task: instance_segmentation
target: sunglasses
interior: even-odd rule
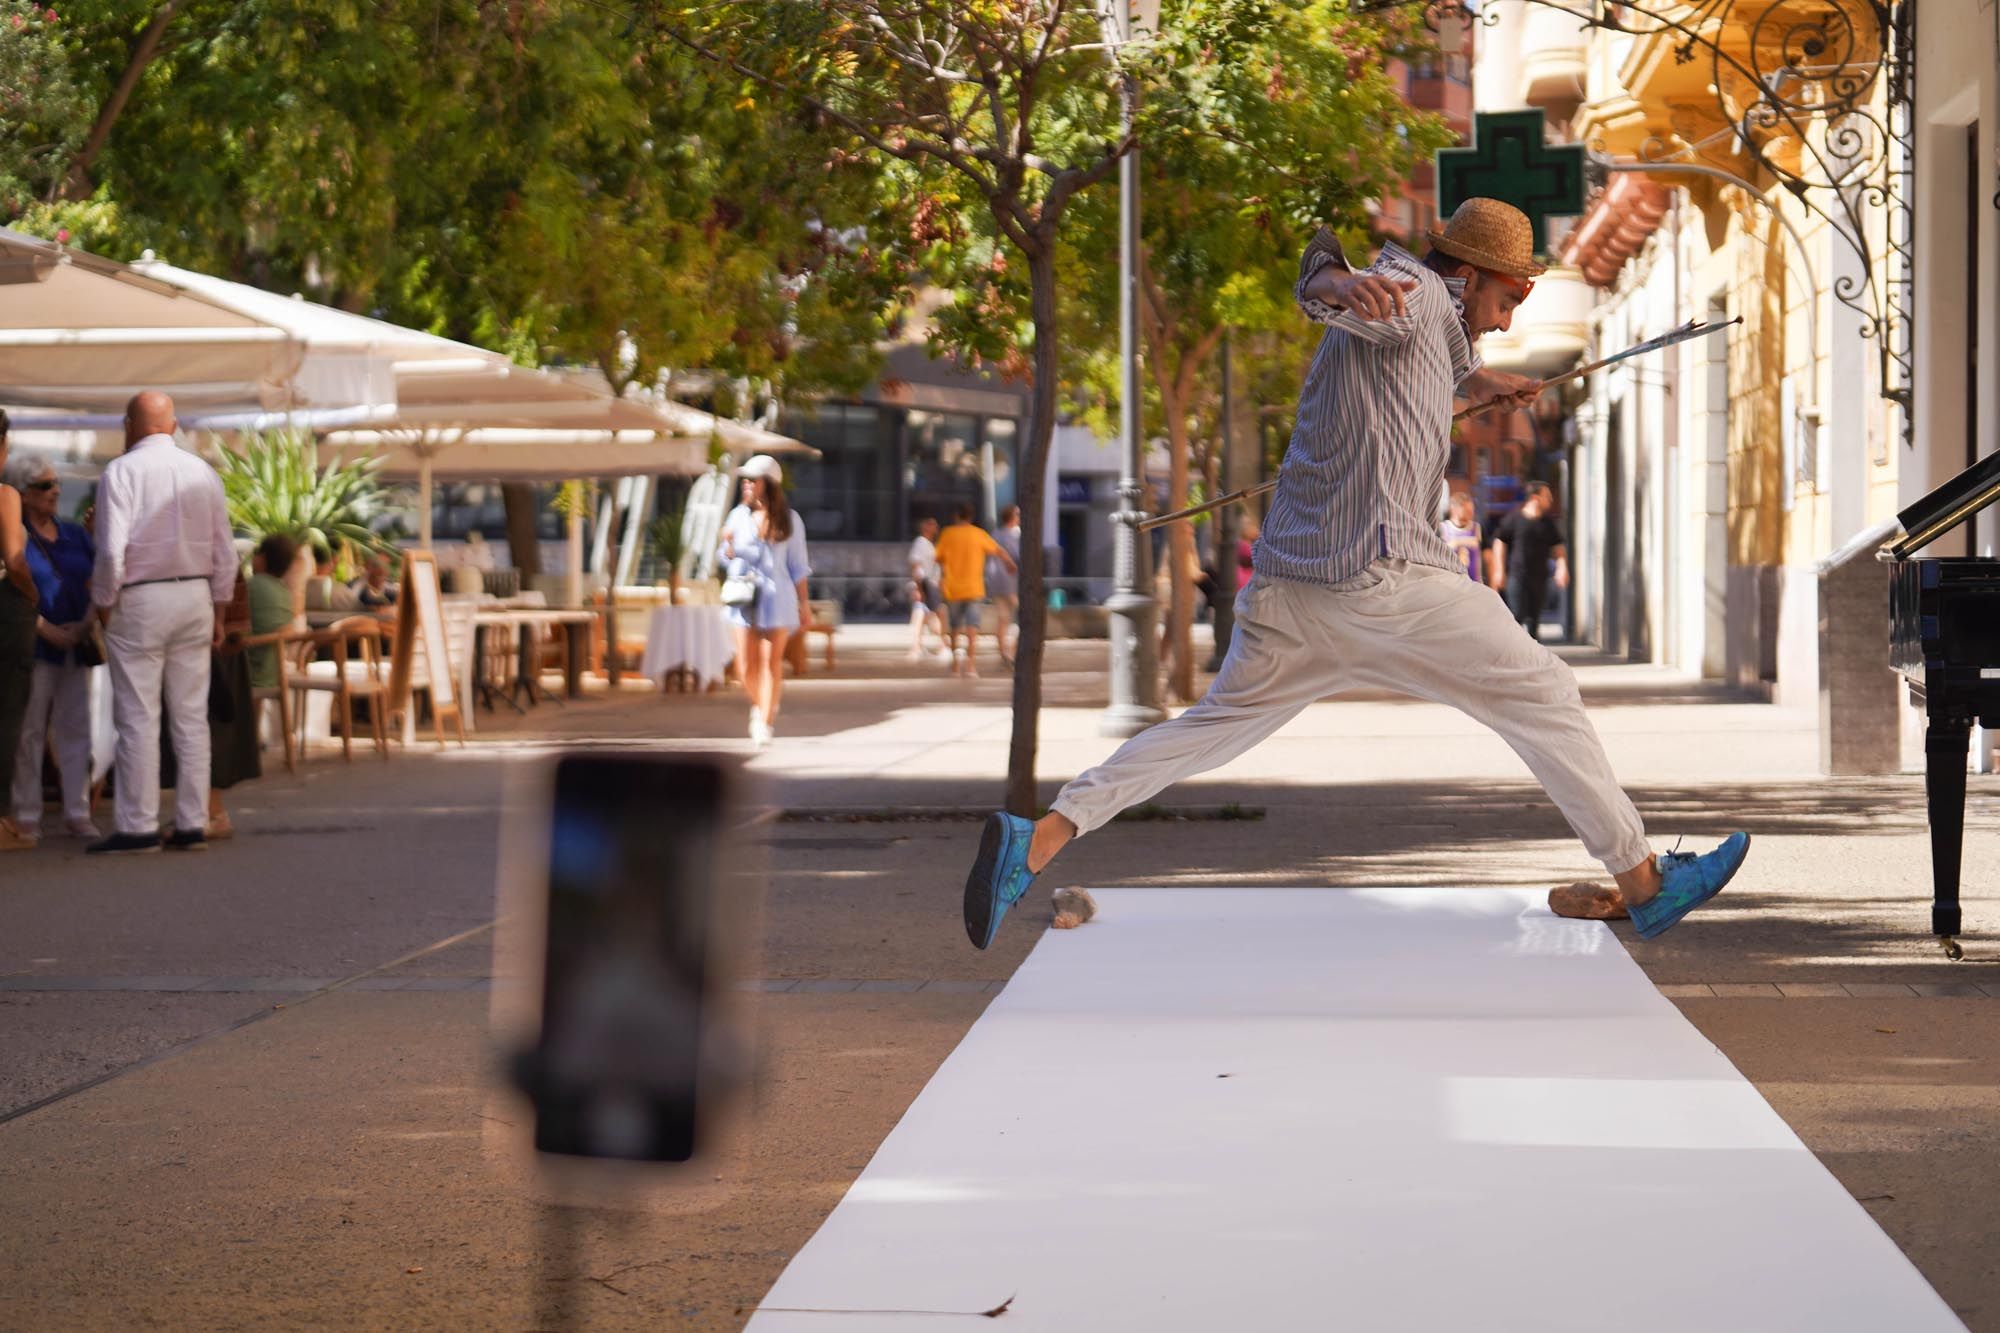
[[[32,491],[48,491],[57,490],[61,487],[58,479],[46,479],[33,482],[27,484],[25,489]]]

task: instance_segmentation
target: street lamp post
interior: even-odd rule
[[[1115,591],[1106,604],[1110,617],[1110,704],[1100,718],[1100,735],[1131,737],[1164,718],[1158,703],[1156,605],[1151,593],[1150,541],[1136,527],[1144,515],[1144,472],[1140,351],[1136,321],[1140,227],[1139,152],[1135,145],[1120,162],[1120,262],[1121,420],[1122,448],[1118,512],[1113,516]],[[1123,46],[1140,32],[1157,33],[1160,0],[1113,0],[1114,10],[1106,25],[1114,46]],[[1137,122],[1139,91],[1136,75],[1128,68],[1121,73],[1122,119],[1126,137],[1130,139]]]

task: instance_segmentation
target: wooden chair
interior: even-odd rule
[[[290,690],[298,696],[299,745],[302,751],[305,739],[306,696],[314,692],[331,693],[342,717],[342,758],[351,763],[353,737],[356,724],[354,702],[358,697],[368,699],[371,728],[378,755],[385,760],[389,757],[387,719],[388,689],[382,669],[380,646],[384,623],[372,616],[352,616],[307,637],[316,645],[328,647],[332,653],[331,672],[313,673],[309,667],[290,679]]]
[[[627,601],[627,590],[621,589],[615,616],[607,617],[603,594],[594,594],[589,600],[588,609],[598,614],[599,620],[592,633],[586,669],[595,674],[608,674],[614,663],[620,672],[637,672],[642,663],[650,618],[659,600]],[[607,618],[613,632],[607,633]]]
[[[787,643],[785,658],[794,675],[802,677],[807,674],[811,635],[824,637],[824,669],[830,673],[835,669],[835,633],[843,619],[842,603],[833,599],[813,599],[810,603],[813,619],[812,624],[792,634]]]
[[[293,737],[291,699],[293,678],[303,672],[303,664],[293,659],[308,651],[316,636],[310,631],[287,627],[281,630],[245,637],[240,641],[246,651],[262,648],[271,648],[277,667],[277,683],[273,686],[252,686],[253,713],[261,730],[262,709],[266,703],[275,702],[278,708],[281,740],[288,772],[296,772],[297,756]]]

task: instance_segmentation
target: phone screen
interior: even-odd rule
[[[709,930],[722,799],[722,775],[711,762],[677,758],[571,755],[556,768],[551,828],[541,1034],[524,1079],[536,1106],[535,1145],[544,1153],[682,1163],[695,1153]]]

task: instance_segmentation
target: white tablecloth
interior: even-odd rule
[[[734,655],[734,638],[717,605],[661,605],[650,616],[641,667],[642,674],[657,680],[669,672],[684,667],[690,669],[703,687],[721,678]]]

